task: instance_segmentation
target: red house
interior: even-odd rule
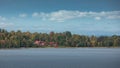
[[[39,46],[45,46],[46,44],[46,42],[37,40],[33,43]]]
[[[58,46],[57,42],[48,42],[48,43],[44,41],[37,40],[33,43],[39,46],[43,46],[50,45],[52,47],[58,47]]]

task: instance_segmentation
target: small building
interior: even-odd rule
[[[39,46],[45,46],[46,44],[46,42],[38,40],[37,40],[33,43]]]
[[[58,47],[58,46],[57,42],[48,42],[48,43],[44,41],[36,40],[34,43],[35,45],[42,46],[50,45],[52,47]]]

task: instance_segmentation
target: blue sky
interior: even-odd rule
[[[59,32],[70,31],[74,34],[91,35],[112,35],[117,34],[115,35],[120,35],[120,0],[0,0],[0,28],[2,28],[6,29],[10,31],[13,30],[18,31],[16,30],[35,32],[43,32],[48,33],[52,31]]]

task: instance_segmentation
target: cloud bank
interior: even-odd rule
[[[44,20],[55,21],[59,22],[63,22],[67,20],[79,18],[84,18],[82,17],[87,18],[92,18],[96,20],[107,19],[120,19],[120,11],[110,11],[104,12],[106,11],[98,12],[94,12],[90,11],[88,12],[74,11],[64,10],[61,10],[57,11],[49,13],[39,12],[41,13],[37,12],[35,12],[31,15],[34,17],[39,17],[43,19]]]
[[[13,25],[15,24],[11,23],[0,22],[0,28],[9,28],[15,26]]]

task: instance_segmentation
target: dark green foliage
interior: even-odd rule
[[[13,48],[28,47],[39,47],[39,46],[34,44],[35,41],[38,40],[45,42],[45,45],[48,46],[49,46],[49,42],[55,42],[59,45],[57,46],[70,47],[120,47],[120,36],[115,35],[111,36],[102,36],[98,37],[94,36],[89,36],[91,37],[87,36],[74,34],[70,34],[72,33],[68,31],[61,33],[54,33],[53,31],[48,34],[46,33],[40,33],[34,32],[36,33],[25,32],[21,32],[19,29],[17,32],[13,31],[9,32],[4,29],[0,29],[0,48]]]

